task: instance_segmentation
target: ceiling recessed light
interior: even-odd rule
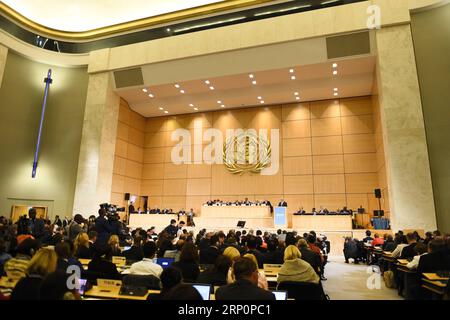
[[[338,93],[336,92],[335,91],[334,96],[338,96]]]
[[[195,107],[194,110],[197,111],[198,111],[198,108]]]
[[[289,71],[290,73],[294,73],[294,69],[290,69]]]
[[[291,76],[291,80],[296,80],[296,77],[295,76]]]
[[[188,105],[191,107],[195,107],[194,106],[192,103]]]
[[[294,95],[297,96],[300,94],[297,92],[295,92]]]
[[[164,108],[160,107],[159,110],[164,110]]]
[[[169,28],[167,28],[166,31],[169,32],[172,30]]]
[[[148,90],[144,88],[144,89],[141,90],[145,93],[149,92],[148,91]]]
[[[209,85],[211,83],[209,82],[211,81],[207,80],[206,79],[205,84]]]
[[[249,78],[253,79],[254,77],[254,75],[253,74],[249,74]]]
[[[177,88],[180,88],[180,85],[178,84],[173,85]]]
[[[262,104],[266,103],[262,100],[259,102]]]
[[[185,92],[185,90],[180,90],[180,93],[184,94]]]
[[[300,100],[300,97],[296,97],[296,100]]]
[[[222,104],[222,101],[218,100],[217,102],[218,104]]]
[[[262,100],[262,97],[260,96],[257,97],[258,100]]]
[[[337,75],[338,73],[338,71],[336,69],[334,72],[333,70],[333,75]]]
[[[212,90],[216,89],[212,86],[209,87],[211,91]]]
[[[253,85],[256,85],[257,83],[256,79],[255,81],[254,79],[252,82]]]
[[[225,108],[225,105],[222,104],[221,107],[224,108]]]
[[[337,92],[338,90],[338,88],[334,88],[334,91]]]
[[[166,111],[163,112],[166,114],[170,113],[166,110]]]
[[[154,98],[154,96],[151,92],[149,95],[150,98]]]
[[[338,64],[337,63],[333,63],[333,68],[337,68],[338,66]]]

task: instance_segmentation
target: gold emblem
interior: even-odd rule
[[[241,175],[246,172],[258,174],[265,168],[271,166],[271,145],[269,140],[263,136],[259,136],[255,133],[251,131],[247,131],[227,138],[223,146],[223,161],[228,171],[229,171],[233,174],[237,174]]]

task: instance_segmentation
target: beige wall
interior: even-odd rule
[[[337,100],[212,112],[201,114],[154,118],[150,118],[146,120],[143,156],[142,179],[139,195],[149,196],[149,205],[177,209],[193,207],[198,212],[202,203],[211,198],[219,198],[225,200],[243,199],[245,197],[252,199],[269,199],[274,203],[283,197],[287,200],[292,212],[302,206],[307,210],[322,206],[331,209],[346,206],[356,209],[361,205],[371,211],[378,207],[372,191],[379,186],[379,171],[371,96]],[[240,177],[229,173],[223,165],[175,165],[171,163],[171,151],[174,144],[170,139],[172,131],[178,128],[190,129],[193,133],[194,121],[200,121],[203,128],[217,128],[223,132],[230,128],[255,128],[280,129],[281,141],[281,150],[280,169],[277,175],[267,176],[245,174]],[[122,149],[116,146],[116,166],[113,187],[113,198],[122,199],[125,192],[138,192],[139,185],[127,185],[123,183],[125,176],[117,171],[126,172],[118,163],[125,163],[123,157],[118,156],[118,150]],[[140,143],[141,135],[128,139],[128,146],[132,143]],[[117,146],[124,144],[119,133]]]
[[[449,106],[450,96],[450,60],[448,56],[450,49],[450,29],[448,25],[450,18],[450,3],[445,6],[412,15],[412,32],[416,57],[423,108],[425,124],[435,201],[438,226],[440,230],[450,232],[450,216],[449,212],[450,202],[449,192],[450,188],[450,110]],[[447,56],[443,55],[446,51]]]

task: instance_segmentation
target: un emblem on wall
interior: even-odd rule
[[[258,135],[255,130],[242,130],[231,136],[228,136],[223,146],[223,162],[229,172],[233,174],[254,173],[258,174],[265,168],[270,167],[271,163],[271,144],[266,135]]]

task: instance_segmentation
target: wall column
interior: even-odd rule
[[[74,214],[81,214],[86,217],[93,214],[97,214],[100,203],[110,202],[117,128],[120,99],[113,90],[113,82],[112,75],[108,72],[102,73],[90,74],[83,126],[79,160],[74,202]]]
[[[436,218],[425,130],[419,86],[410,25],[386,27],[376,31],[377,50],[378,55],[377,72],[380,106],[389,190],[389,197],[391,209],[391,225],[394,230],[405,229],[423,229],[427,231],[436,229]]]
[[[0,86],[1,88],[3,76],[7,58],[8,52],[8,48],[0,44]]]

